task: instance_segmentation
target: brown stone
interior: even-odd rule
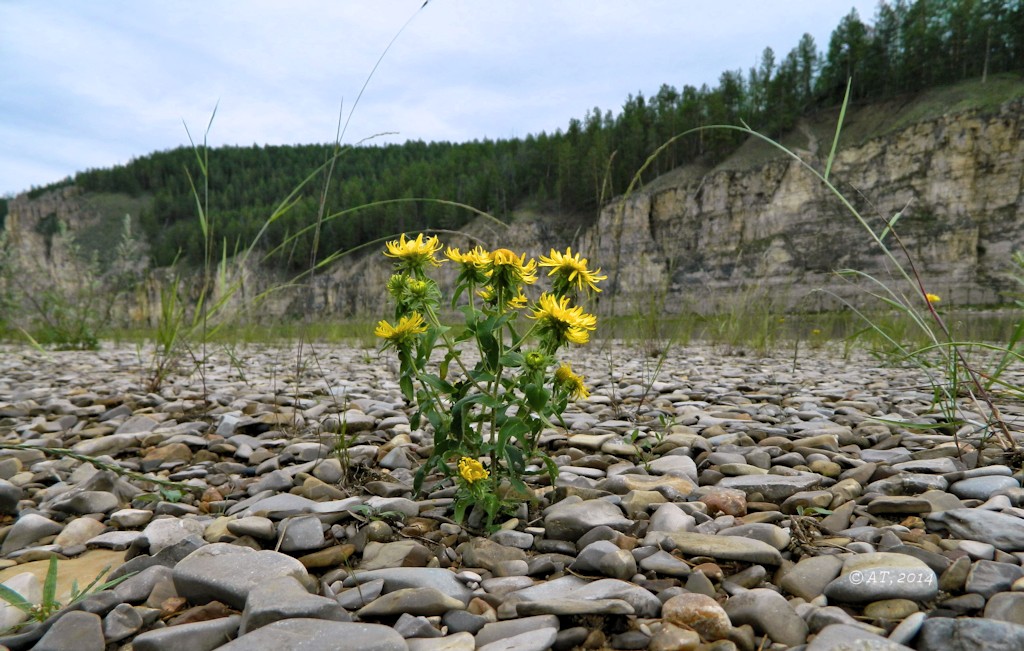
[[[712,641],[728,638],[732,625],[729,617],[720,604],[714,599],[706,595],[694,593],[677,595],[664,603],[662,610],[662,618],[666,621],[679,627],[693,629],[705,640]]]

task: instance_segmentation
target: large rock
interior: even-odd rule
[[[173,569],[172,577],[179,595],[196,604],[202,604],[217,600],[240,610],[244,608],[249,593],[257,587],[277,577],[289,576],[302,581],[308,578],[305,568],[298,560],[283,554],[267,550],[257,551],[250,548],[221,543],[214,543],[197,549],[179,562]]]
[[[1001,513],[982,509],[960,508],[933,513],[926,517],[926,523],[930,529],[948,532],[952,537],[989,543],[999,549],[1006,552],[1024,551],[1024,519]]]
[[[336,651],[341,648],[363,651],[408,651],[408,646],[403,638],[390,627],[377,624],[339,622],[317,619],[295,618],[274,622],[242,636],[218,648],[218,651],[252,651],[257,649],[299,651]]]

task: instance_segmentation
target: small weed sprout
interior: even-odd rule
[[[115,587],[135,574],[129,573],[112,580],[100,584],[100,579],[110,571],[110,565],[103,568],[92,581],[83,589],[79,589],[77,581],[73,582],[67,605],[59,601],[56,596],[58,575],[58,560],[55,555],[50,557],[47,573],[44,580],[41,601],[37,604],[31,602],[16,591],[0,583],[0,598],[26,614],[31,621],[42,622],[66,606],[72,605],[95,593]]]

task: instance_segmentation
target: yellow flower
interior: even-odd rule
[[[519,256],[507,249],[497,249],[490,254],[490,261],[489,268],[492,284],[502,284],[510,289],[513,285],[526,284],[532,284],[536,282],[536,260],[530,259],[527,263],[525,254]]]
[[[580,257],[580,253],[572,254],[571,247],[567,247],[565,255],[551,248],[550,257],[541,256],[540,267],[552,267],[549,276],[555,275],[555,292],[561,294],[575,283],[577,292],[582,291],[586,287],[596,292],[602,291],[597,287],[597,282],[607,279],[607,275],[600,275],[601,269],[592,270],[588,269],[588,259]]]
[[[548,331],[554,333],[558,344],[569,342],[583,345],[589,341],[589,331],[595,331],[597,320],[595,315],[584,313],[581,306],[568,307],[569,297],[556,297],[549,293],[541,294],[538,304],[530,318],[537,319],[540,323],[541,332]]]
[[[811,330],[811,335],[812,335],[816,336],[821,335],[821,330],[817,328],[815,328]]]
[[[441,261],[437,260],[435,256],[442,246],[437,237],[433,236],[424,240],[424,236],[421,232],[415,240],[407,240],[405,234],[400,235],[400,239],[387,242],[385,256],[397,259],[399,268],[409,271],[420,270],[428,263],[436,267],[441,265]]]
[[[925,296],[927,302],[931,304],[937,303],[941,301],[940,296],[932,293],[926,293]]]
[[[529,301],[520,289],[517,295],[508,299],[506,302],[506,307],[510,309],[519,309],[525,307]],[[485,287],[476,293],[476,294],[486,301],[490,302],[494,300],[494,294],[490,287]]]
[[[483,269],[490,263],[490,253],[479,246],[477,246],[464,254],[457,248],[447,248],[445,254],[449,259],[460,264],[476,269]]]
[[[572,399],[588,398],[590,394],[585,385],[582,377],[573,372],[570,365],[565,363],[556,370],[554,375],[555,383],[567,391]]]
[[[426,332],[427,327],[423,318],[419,313],[414,312],[409,315],[401,317],[397,326],[393,326],[385,320],[381,320],[377,325],[374,332],[375,336],[382,338],[395,345],[402,345],[407,343],[413,339],[416,335]]]
[[[478,460],[467,457],[462,457],[458,462],[459,473],[461,477],[471,484],[477,481],[488,479],[489,473]]]

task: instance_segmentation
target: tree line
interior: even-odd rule
[[[462,143],[413,141],[390,145],[367,145],[339,150],[332,145],[221,147],[209,151],[207,200],[213,237],[229,249],[251,242],[276,206],[315,170],[335,157],[332,176],[317,175],[299,191],[287,212],[268,227],[261,248],[272,249],[283,243],[279,265],[303,269],[311,259],[401,231],[460,228],[475,214],[454,204],[465,204],[507,220],[515,209],[530,207],[561,214],[594,215],[603,202],[624,191],[654,150],[685,130],[708,125],[744,123],[774,138],[791,128],[800,116],[840,104],[851,78],[854,101],[871,101],[1001,72],[1024,73],[1024,0],[897,0],[879,4],[872,22],[864,22],[854,9],[841,20],[822,52],[808,33],[782,58],[766,47],[756,67],[722,72],[716,86],[661,86],[654,95],[631,94],[617,113],[595,107],[563,129],[519,138]],[[203,260],[204,243],[199,230],[193,184],[203,185],[196,153],[187,147],[143,156],[113,169],[94,169],[75,175],[74,184],[90,192],[112,192],[153,198],[139,219],[156,264]],[[709,129],[671,142],[642,174],[643,182],[694,160],[714,165],[744,141],[741,132]],[[360,207],[313,230],[321,204],[329,214]],[[421,198],[450,202],[394,201]]]

